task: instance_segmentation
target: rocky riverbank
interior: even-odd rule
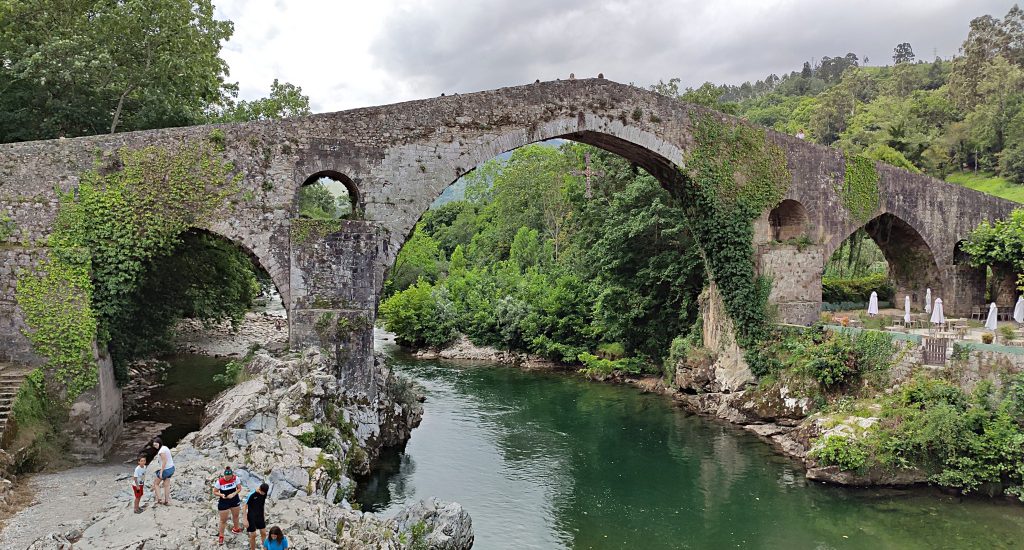
[[[519,352],[503,350],[488,346],[478,346],[474,344],[464,335],[460,335],[459,339],[447,347],[440,349],[421,349],[413,352],[414,356],[420,359],[439,359],[457,361],[466,361],[493,362],[515,366],[529,370],[559,370],[571,368],[567,365],[562,364],[534,355]]]
[[[271,485],[268,522],[282,527],[295,548],[408,548],[418,544],[431,548],[458,549],[471,548],[473,537],[470,516],[457,504],[430,500],[416,504],[389,520],[352,509],[348,499],[355,486],[349,475],[365,470],[381,446],[406,436],[419,423],[422,409],[415,393],[379,365],[385,389],[374,398],[339,387],[332,367],[317,351],[277,358],[260,351],[246,368],[247,380],[226,391],[209,404],[204,428],[185,437],[172,452],[177,466],[172,486],[173,506],[149,508],[142,514],[132,514],[127,482],[102,481],[115,494],[103,510],[89,518],[38,539],[30,549],[82,548],[143,548],[150,549],[212,548],[216,546],[216,513],[210,485],[227,464],[233,467],[248,490],[265,481]],[[229,547],[243,547],[244,535],[229,536]],[[148,490],[144,502],[152,500]]]

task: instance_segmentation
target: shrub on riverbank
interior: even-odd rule
[[[1024,463],[1019,459],[1024,453],[1024,376],[1018,374],[1001,387],[981,382],[970,396],[952,383],[920,374],[891,396],[876,399],[878,421],[857,438],[827,435],[813,455],[821,465],[836,465],[843,470],[860,471],[879,468],[891,471],[914,470],[924,472],[931,483],[961,490],[966,493],[982,490],[1019,496],[1024,495]]]

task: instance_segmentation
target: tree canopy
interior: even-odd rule
[[[865,66],[868,61],[852,53],[805,62],[799,70],[737,85],[706,83],[696,88],[681,88],[679,78],[662,81],[650,88],[657,92],[731,113],[789,134],[803,134],[807,139],[941,178],[966,170],[996,174],[1011,182],[1024,183],[1024,11],[1015,5],[1002,18],[985,14],[972,20],[959,54],[950,60],[936,58],[929,62],[919,59],[908,41],[895,45],[892,66]]]
[[[220,55],[222,43],[233,34],[232,22],[215,19],[211,0],[128,0],[116,2],[97,0],[6,0],[0,6],[0,142],[62,137],[193,124],[204,120],[209,111],[228,104],[236,87],[226,82],[228,67]]]

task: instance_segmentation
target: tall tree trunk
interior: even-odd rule
[[[124,102],[128,94],[134,90],[135,86],[129,86],[121,95],[118,102],[113,118],[110,130],[111,134],[115,133],[116,127],[119,121],[120,115],[121,114]]]

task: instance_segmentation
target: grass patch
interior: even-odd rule
[[[990,173],[980,172],[976,173],[970,172],[956,172],[947,177],[945,181],[1020,203],[1024,203],[1024,185],[1015,184],[1003,178]]]

